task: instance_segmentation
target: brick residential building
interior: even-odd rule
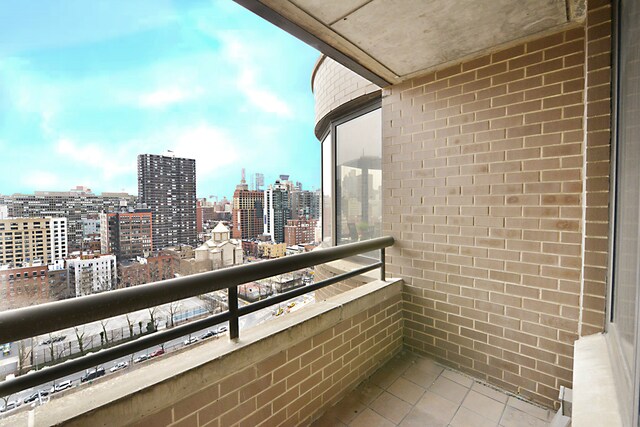
[[[64,299],[74,294],[68,290],[67,269],[55,269],[43,264],[43,266],[38,266],[6,269],[0,270],[0,311],[29,306]]]
[[[106,213],[100,214],[101,250],[102,254],[114,254],[118,261],[122,261],[139,257],[148,257],[153,250],[153,236],[152,213],[150,209],[137,209],[132,212],[128,212]]]
[[[287,246],[291,246],[306,243],[313,243],[315,240],[315,229],[317,225],[317,220],[300,220],[288,220],[287,224],[284,228],[285,242]]]
[[[232,231],[232,238],[237,239],[250,239],[257,238],[262,235],[264,230],[263,221],[264,192],[249,190],[248,186],[243,176],[241,183],[236,186],[232,202],[232,220],[233,224]]]

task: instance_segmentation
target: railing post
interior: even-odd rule
[[[231,339],[237,339],[239,336],[238,304],[238,293],[237,286],[231,286],[228,290],[228,307],[231,317],[229,321],[229,333]]]
[[[385,248],[381,248],[381,254],[380,259],[381,263],[380,272],[381,277],[379,278],[383,281],[386,281],[386,277],[385,260]]]

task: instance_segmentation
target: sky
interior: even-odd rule
[[[245,167],[248,180],[255,173],[264,173],[266,185],[285,173],[308,189],[320,187],[320,145],[314,135],[314,104],[309,79],[319,52],[229,0],[210,1],[126,0],[78,0],[38,1],[4,0],[0,9],[0,194],[29,193],[36,191],[66,191],[81,184],[97,192],[125,191],[137,195],[137,154],[163,154],[170,149],[177,156],[196,159],[198,197],[231,197]]]

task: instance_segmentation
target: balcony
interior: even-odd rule
[[[410,414],[420,411],[436,425],[518,425],[511,415],[518,414],[523,424],[544,425],[569,402],[561,392],[573,387],[572,425],[637,426],[640,403],[638,246],[640,138],[637,125],[639,59],[637,1],[543,1],[475,3],[428,1],[428,12],[411,2],[357,1],[345,8],[334,2],[236,0],[250,10],[324,51],[311,77],[316,103],[316,134],[323,147],[323,219],[327,244],[355,241],[375,232],[392,236],[396,243],[381,260],[392,279],[350,278],[319,291],[318,304],[259,328],[244,331],[236,340],[207,343],[124,374],[96,381],[94,385],[52,399],[59,404],[34,408],[35,423],[173,425],[206,425],[411,424]],[[350,261],[340,260],[326,270],[326,278],[350,270]],[[24,424],[30,415],[24,410],[2,422]],[[348,158],[354,145],[367,166]]]
[[[0,425],[95,425],[245,425],[249,426],[264,425],[423,425],[427,421],[435,423],[484,422],[488,425],[523,426],[532,421],[545,426],[553,414],[548,409],[529,404],[427,358],[407,352],[403,345],[404,309],[403,282],[399,279],[375,280],[365,279],[366,283],[259,326],[243,331],[237,338],[212,340],[151,361],[141,366],[97,379],[89,386],[83,386],[54,395],[49,403],[31,408],[24,406],[0,421]],[[110,349],[72,361],[91,367],[96,364],[95,360]],[[246,267],[239,267],[229,278],[242,281],[242,273],[252,274]],[[270,270],[269,264],[283,264],[282,260],[262,262],[262,270]],[[27,375],[17,378],[31,385],[38,383]],[[70,302],[64,301],[47,306],[63,309]],[[11,380],[0,384],[3,391],[12,387]],[[63,364],[50,369],[74,371]],[[12,320],[10,316],[3,316],[2,325]],[[47,310],[35,307],[30,314]],[[339,277],[327,280],[329,285],[338,281]],[[288,257],[295,264],[300,256]],[[328,253],[336,251],[331,249],[317,252]],[[382,266],[378,263],[363,269]],[[340,260],[342,267],[349,261]]]

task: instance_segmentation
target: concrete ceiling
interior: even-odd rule
[[[235,0],[239,3],[302,39],[377,84],[396,83],[442,64],[479,54],[509,43],[584,18],[584,0]]]

